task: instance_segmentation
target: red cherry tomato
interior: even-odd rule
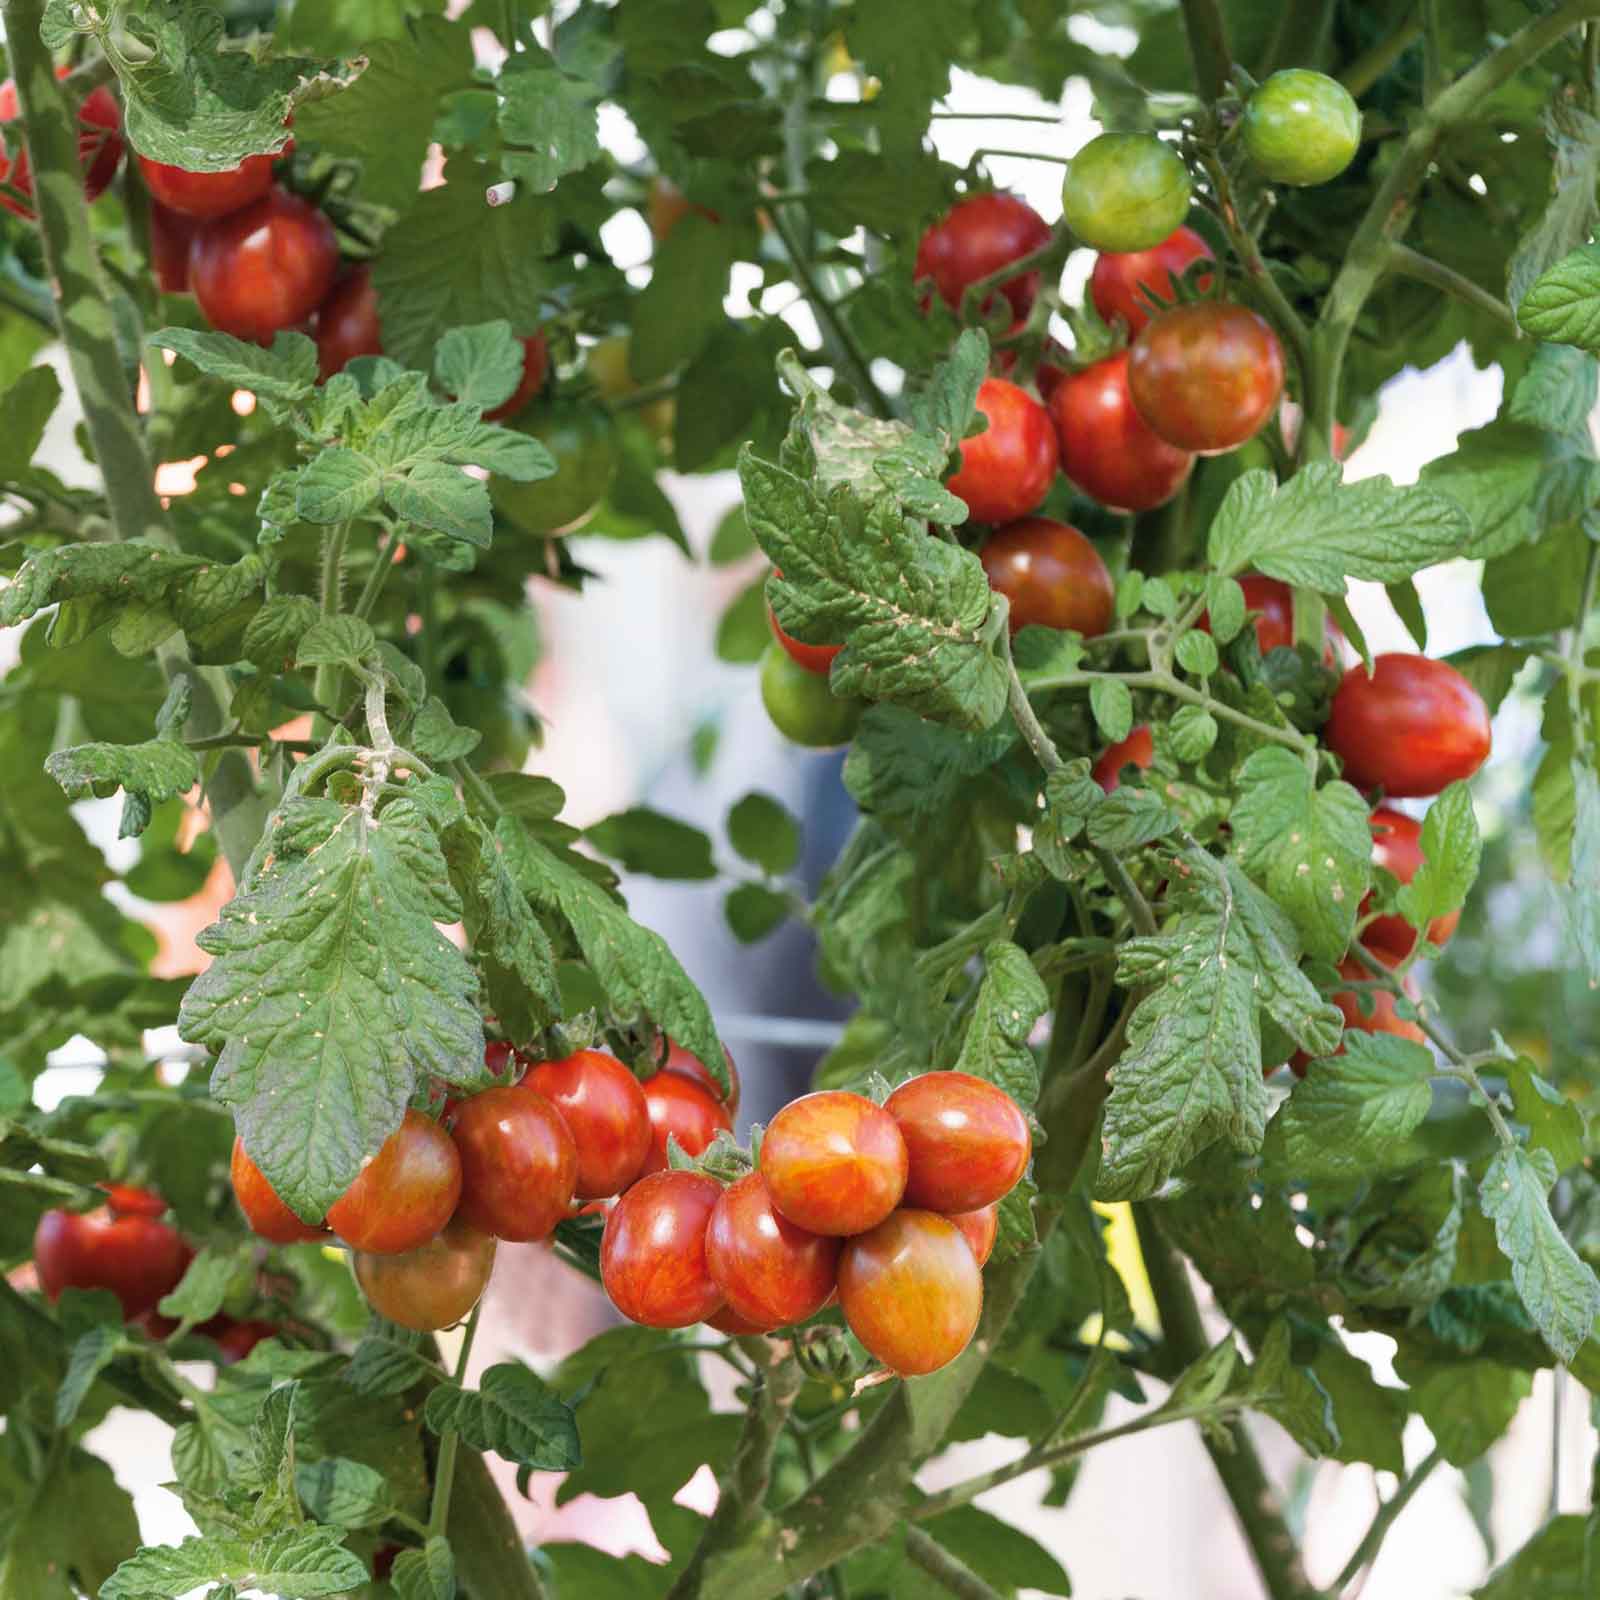
[[[678,1328],[706,1320],[723,1304],[722,1293],[710,1276],[706,1258],[706,1237],[710,1217],[723,1189],[714,1179],[687,1170],[656,1172],[640,1180],[622,1196],[606,1222],[601,1248],[602,1282],[616,1309],[634,1322],[650,1327]]]
[[[274,155],[260,154],[247,157],[240,165],[222,172],[190,172],[180,167],[156,162],[141,155],[138,159],[145,183],[155,200],[174,211],[197,219],[209,219],[235,212],[263,196],[273,183]]]
[[[415,1249],[438,1233],[450,1219],[462,1194],[462,1163],[450,1135],[438,1124],[414,1110],[407,1110],[401,1123],[342,1196],[328,1209],[327,1224],[344,1242],[359,1250],[382,1254],[398,1254]]]
[[[770,1331],[770,1327],[749,1321],[741,1316],[730,1306],[726,1305],[704,1319],[705,1325],[731,1337],[762,1335]]]
[[[965,1349],[976,1329],[982,1305],[982,1278],[978,1263],[961,1230],[951,1220],[924,1210],[906,1209],[896,1211],[870,1231],[846,1241],[839,1261],[839,1301],[850,1329],[873,1356],[900,1376],[924,1375],[945,1366]]]
[[[1433,796],[1453,781],[1470,778],[1486,760],[1491,746],[1490,718],[1485,703],[1467,679],[1446,663],[1408,652],[1377,655],[1370,677],[1362,663],[1347,671],[1333,699],[1330,717],[1323,731],[1324,743],[1343,760],[1345,778],[1360,789],[1380,787],[1393,797]]]
[[[490,1039],[485,1044],[485,1066],[493,1074],[510,1078],[520,1077],[532,1065],[531,1061],[507,1041]]]
[[[123,150],[120,109],[109,87],[102,84],[85,97],[79,108],[78,158],[84,173],[84,193],[89,202],[98,198],[113,181]],[[16,194],[0,192],[0,207],[31,221],[36,215],[30,203],[34,193],[30,159],[20,125],[0,133],[0,184]],[[18,122],[21,107],[13,78],[0,83],[0,130]],[[71,69],[64,64],[56,69],[57,79],[64,79]]]
[[[650,1144],[641,1169],[641,1177],[668,1169],[668,1138],[674,1138],[687,1156],[698,1156],[711,1144],[720,1130],[732,1131],[732,1119],[714,1095],[685,1074],[663,1070],[642,1085],[651,1124]]]
[[[263,197],[237,212],[205,222],[195,234],[190,252],[190,285],[203,314],[212,327],[244,340],[269,344],[276,332],[302,324],[323,300],[333,282],[338,263],[337,238],[325,214],[275,185]]]
[[[1239,579],[1247,610],[1255,614],[1254,623],[1259,650],[1263,656],[1275,648],[1293,647],[1294,642],[1293,589],[1279,580],[1251,574]],[[1325,619],[1325,636],[1324,661],[1330,665],[1336,664],[1343,633],[1329,614]],[[1210,619],[1207,611],[1201,615],[1196,627],[1210,633]]]
[[[97,1186],[107,1195],[106,1205],[114,1218],[129,1217],[159,1218],[165,1215],[169,1207],[159,1193],[149,1189],[128,1184],[102,1183]]]
[[[159,291],[166,294],[187,293],[189,286],[189,253],[197,222],[170,210],[152,200],[149,217],[149,237],[150,263]]]
[[[948,490],[966,503],[972,518],[980,522],[1003,523],[1023,518],[1036,509],[1050,489],[1058,467],[1058,448],[1054,429],[1046,409],[1024,391],[1005,379],[989,378],[983,381],[977,396],[977,409],[989,420],[986,432],[960,442],[961,468],[946,483]]]
[[[653,238],[659,244],[666,240],[682,220],[691,214],[700,216],[715,224],[721,221],[719,213],[703,205],[691,201],[670,179],[659,175],[651,180],[647,203],[647,218]]]
[[[382,355],[382,345],[376,295],[372,287],[370,266],[363,264],[354,267],[337,281],[317,311],[316,332],[320,377],[324,382],[358,357]]]
[[[242,1360],[263,1340],[276,1336],[282,1331],[278,1324],[262,1320],[237,1320],[229,1318],[224,1320],[224,1325],[212,1335],[221,1352],[221,1365],[231,1365]]]
[[[1001,1200],[1021,1178],[1031,1154],[1031,1136],[1025,1115],[1001,1088],[967,1073],[940,1071],[919,1075],[898,1086],[883,1108],[894,1117],[905,1143],[909,1160],[905,1199],[914,1207],[948,1213],[973,1211]]]
[[[638,1175],[650,1147],[652,1128],[648,1104],[639,1082],[621,1061],[601,1051],[581,1050],[564,1060],[537,1063],[522,1081],[521,1087],[538,1093],[552,1103],[570,1131],[576,1150],[575,1198],[582,1200],[600,1199],[620,1193]]]
[[[1403,884],[1409,884],[1425,859],[1420,844],[1421,824],[1409,816],[1387,807],[1378,807],[1371,816],[1374,862],[1391,873]],[[1410,953],[1418,935],[1402,916],[1387,915],[1376,918],[1361,933],[1362,942],[1385,958],[1402,958]],[[1437,946],[1448,941],[1458,926],[1461,914],[1459,909],[1429,922],[1428,937]],[[1371,894],[1362,901],[1362,915],[1370,908]]]
[[[1180,305],[1149,322],[1131,348],[1128,373],[1129,389],[1136,408],[1156,433],[1173,445],[1207,455],[1225,452],[1245,443],[1266,423],[1279,403],[1284,383],[1284,359],[1281,344],[1268,322],[1244,306],[1211,301]]]
[[[863,1096],[834,1089],[805,1095],[783,1107],[769,1123],[762,1141],[760,1168],[777,1209],[791,1222],[811,1232],[834,1236],[853,1235],[874,1227],[899,1204],[906,1185],[908,1160],[905,1142],[892,1114]]]
[[[230,1174],[235,1197],[252,1231],[277,1245],[314,1241],[326,1236],[326,1229],[306,1223],[281,1200],[244,1147],[240,1138],[236,1137],[232,1151]]]
[[[1012,195],[993,193],[963,199],[924,233],[918,245],[914,268],[915,280],[931,279],[936,292],[953,309],[958,310],[967,287],[1050,242],[1052,229],[1032,207]],[[996,292],[1004,296],[1017,320],[1028,317],[1039,288],[1039,273],[1032,270],[1000,283]],[[991,293],[979,311],[987,315],[995,299]]]
[[[1128,353],[1123,350],[1083,370],[1062,375],[1053,385],[1048,408],[1057,433],[1062,471],[1088,496],[1113,510],[1144,512],[1168,502],[1185,483],[1193,467],[1194,455],[1169,444],[1148,425],[1133,404],[1128,387]]]
[[[730,1116],[737,1116],[741,1097],[741,1081],[731,1051],[724,1047],[725,1062],[730,1086],[726,1096],[701,1060],[669,1039],[667,1058],[661,1070],[680,1074],[697,1082],[726,1107]]]
[[[1113,616],[1114,588],[1110,574],[1094,545],[1078,529],[1046,517],[1029,517],[996,530],[985,543],[979,556],[991,587],[1010,601],[1009,623],[1012,633],[1033,623],[1076,632],[1090,638],[1105,632]]]
[[[724,1190],[711,1213],[706,1240],[706,1260],[709,1273],[734,1313],[755,1326],[770,1329],[801,1322],[821,1309],[835,1291],[840,1241],[799,1228],[776,1210],[762,1175],[751,1172]]]
[[[521,1085],[491,1087],[460,1104],[451,1132],[461,1163],[460,1217],[476,1229],[509,1241],[522,1242],[544,1239],[571,1210],[578,1173],[578,1152],[573,1135],[554,1103],[535,1090]]]
[[[985,1265],[992,1254],[997,1239],[999,1222],[999,1209],[997,1203],[970,1212],[950,1214],[948,1218],[959,1229],[969,1245],[980,1268]]]
[[[549,371],[549,357],[546,336],[541,332],[522,339],[524,354],[523,372],[517,387],[508,400],[483,414],[483,421],[494,422],[517,415],[528,405],[543,386]]]
[[[776,641],[794,662],[807,671],[824,677],[828,675],[833,661],[842,651],[843,645],[813,645],[797,640],[783,630],[768,603],[767,614],[770,628]]]
[[[1131,765],[1143,770],[1148,769],[1154,760],[1153,734],[1149,725],[1135,726],[1125,739],[1109,747],[1099,758],[1092,769],[1092,777],[1107,794],[1114,792],[1120,785],[1122,768]]]
[[[1151,319],[1152,311],[1140,289],[1149,289],[1162,299],[1171,302],[1175,293],[1174,283],[1196,261],[1214,259],[1212,249],[1200,235],[1186,226],[1181,226],[1159,244],[1148,250],[1124,253],[1106,252],[1097,257],[1088,289],[1097,313],[1108,325],[1120,316],[1131,336],[1138,334]],[[1200,277],[1198,287],[1202,290],[1210,288],[1210,274]]]
[[[1344,1016],[1345,1029],[1374,1034],[1390,1034],[1421,1044],[1426,1044],[1426,1035],[1417,1023],[1399,1016],[1395,997],[1385,990],[1367,991],[1374,1004],[1370,1016],[1363,1013],[1356,991],[1343,991],[1333,995],[1332,1000]],[[1338,965],[1341,975],[1353,981],[1371,981],[1372,975],[1358,959],[1349,956]],[[1419,994],[1414,979],[1408,974],[1403,985],[1408,997],[1415,1001]],[[1393,959],[1382,951],[1374,951],[1385,966],[1393,966]],[[1344,1053],[1342,1044],[1337,1053]]]
[[[106,1207],[81,1215],[63,1210],[47,1210],[39,1219],[33,1240],[33,1259],[42,1291],[53,1303],[66,1288],[110,1290],[120,1301],[125,1319],[130,1321],[152,1311],[163,1296],[179,1284],[192,1254],[175,1229],[146,1215],[116,1216]]]
[[[372,1309],[389,1320],[412,1330],[431,1332],[454,1325],[464,1319],[478,1302],[491,1276],[496,1250],[496,1239],[457,1217],[432,1239],[403,1254],[354,1253],[352,1263],[357,1282]]]

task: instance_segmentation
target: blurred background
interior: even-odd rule
[[[852,823],[836,757],[785,745],[765,718],[751,667],[718,659],[718,620],[763,568],[760,556],[713,565],[711,538],[739,495],[732,474],[683,478],[662,477],[691,545],[692,560],[662,538],[626,543],[573,536],[573,555],[597,576],[581,595],[535,580],[531,589],[542,654],[528,690],[545,724],[544,742],[527,763],[567,791],[567,820],[580,827],[640,802],[703,826],[717,838],[730,804],[755,789],[778,797],[805,825],[801,878],[812,888]],[[1094,1452],[1064,1510],[1037,1507],[1044,1476],[1020,1479],[983,1501],[1026,1526],[1067,1565],[1079,1600],[1254,1600],[1257,1584],[1197,1436],[1171,1428]],[[1508,1435],[1488,1458],[1496,1489],[1487,1517],[1482,1483],[1447,1468],[1433,1475],[1399,1523],[1363,1591],[1365,1600],[1445,1600],[1465,1593],[1554,1508],[1585,1506],[1593,1441],[1582,1390],[1541,1373]],[[744,1118],[762,1120],[803,1088],[845,1011],[814,979],[809,935],[793,921],[756,946],[740,945],[723,919],[725,883],[673,884],[636,876],[625,883],[633,914],[665,936],[709,999],[745,1080]],[[1532,700],[1511,694],[1496,723],[1494,757],[1475,784],[1490,866],[1435,982],[1467,1035],[1481,1031],[1478,975],[1490,960],[1535,974],[1558,934],[1538,861],[1509,852],[1507,823],[1539,744]],[[1070,83],[1062,104],[957,72],[946,108],[971,118],[933,123],[939,154],[960,165],[983,149],[991,176],[1051,219],[1059,214],[1060,162],[1095,134],[1086,85]],[[1476,370],[1464,349],[1426,372],[1406,372],[1382,394],[1378,417],[1346,472],[1410,482],[1463,431],[1491,420],[1501,399],[1499,372]],[[534,1246],[503,1246],[473,1367],[516,1355],[545,1367],[610,1319],[600,1291]],[[1312,1580],[1330,1583],[1394,1481],[1363,1467],[1305,1467],[1286,1438],[1263,1425],[1260,1442],[1305,1533]],[[147,1540],[171,1541],[192,1530],[176,1499],[158,1486],[170,1475],[167,1429],[149,1417],[115,1412],[92,1442],[135,1495]],[[627,1500],[552,1506],[553,1484],[536,1479],[518,1513],[529,1538],[579,1538],[619,1552],[655,1548],[644,1514]],[[1530,979],[1513,1000],[1522,1049],[1589,1052],[1595,1000],[1548,975]],[[1442,567],[1419,580],[1432,655],[1494,638],[1470,568]],[[165,972],[194,971],[202,959],[190,942],[229,891],[220,865],[198,898],[141,912],[161,932]],[[1374,650],[1413,647],[1379,586],[1356,585],[1351,605]],[[65,1047],[38,1086],[42,1105],[92,1087],[94,1049],[81,1039]],[[629,210],[612,219],[604,239],[614,259],[645,271],[652,245],[645,217]],[[44,450],[45,461],[68,482],[87,480],[69,403],[59,411]],[[992,1438],[960,1447],[927,1478],[929,1488],[993,1464],[1016,1447]],[[136,846],[116,839],[117,800],[76,808],[114,866],[127,865]],[[602,125],[607,145],[624,164],[644,154],[625,116],[609,107]],[[1350,1342],[1392,1384],[1388,1338],[1366,1333]],[[1068,262],[1063,292],[1077,300],[1091,262],[1085,253]],[[1117,32],[1074,17],[1087,45],[1118,49]],[[1413,1465],[1432,1449],[1426,1427],[1414,1417],[1406,1452]],[[193,485],[192,470],[172,464],[160,486],[174,495]],[[729,310],[743,308],[755,267],[738,267]],[[703,1509],[714,1491],[705,1474],[683,1496]],[[18,637],[0,631],[0,671],[14,662]],[[800,338],[815,336],[803,308],[790,315]],[[1007,121],[1013,113],[1059,115],[1059,122]],[[1113,1398],[1107,1423],[1129,1408]]]

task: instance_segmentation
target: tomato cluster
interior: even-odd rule
[[[98,198],[114,180],[124,148],[120,110],[110,88],[102,84],[86,95],[79,107],[78,159],[83,169],[84,194],[90,202]],[[15,82],[9,78],[0,84],[0,207],[27,220],[35,219],[33,178],[29,152],[14,126],[21,113]],[[58,80],[68,76],[69,66],[57,67]]]
[[[981,1268],[997,1238],[999,1202],[1022,1177],[1032,1150],[1027,1118],[1000,1088],[965,1073],[933,1072],[906,1081],[881,1106],[858,1094],[832,1089],[803,1096],[779,1110],[762,1137],[757,1167],[724,1188],[715,1178],[690,1170],[656,1171],[625,1192],[606,1221],[601,1260],[604,1286],[620,1312],[643,1325],[674,1328],[702,1322],[729,1333],[769,1332],[804,1321],[838,1298],[846,1322],[870,1353],[898,1375],[919,1375],[942,1368],[966,1347],[977,1325],[982,1299]]]
[[[701,1155],[720,1130],[731,1130],[739,1083],[731,1056],[727,1060],[731,1089],[725,1101],[711,1075],[697,1059],[673,1044],[660,1071],[643,1085],[615,1056],[587,1048],[559,1061],[532,1062],[498,1040],[486,1048],[486,1066],[510,1080],[446,1105],[441,1121],[413,1109],[328,1213],[324,1224],[307,1223],[277,1196],[240,1140],[235,1141],[231,1173],[235,1196],[253,1232],[279,1245],[335,1238],[352,1248],[355,1275],[373,1309],[401,1325],[428,1332],[458,1322],[475,1305],[491,1275],[497,1241],[542,1241],[582,1203],[608,1200],[668,1166],[670,1138],[689,1156]]]
[[[152,1190],[125,1184],[105,1184],[106,1204],[84,1214],[56,1208],[42,1213],[33,1238],[33,1261],[41,1290],[54,1303],[65,1289],[108,1290],[119,1300],[125,1321],[139,1325],[156,1338],[164,1338],[178,1326],[157,1311],[160,1300],[179,1285],[195,1253],[176,1228],[166,1221],[167,1202]],[[194,1331],[216,1342],[225,1364],[240,1360],[261,1340],[280,1331],[274,1323],[219,1314],[197,1325]]]

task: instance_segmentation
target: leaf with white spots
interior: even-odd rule
[[[1049,1007],[1049,994],[1026,953],[1015,944],[998,940],[984,950],[985,970],[955,1069],[997,1084],[1021,1105],[1031,1106],[1039,1094],[1038,1066],[1028,1043],[1033,1026]]]

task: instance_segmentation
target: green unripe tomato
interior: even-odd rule
[[[780,732],[792,742],[814,749],[834,748],[849,742],[863,712],[860,700],[837,698],[828,687],[828,680],[799,666],[772,640],[763,654],[760,673],[762,700],[771,719]]]
[[[1342,172],[1354,157],[1361,138],[1361,113],[1349,92],[1333,78],[1309,69],[1290,69],[1273,73],[1253,92],[1246,107],[1242,125],[1245,150],[1260,173],[1278,185],[1307,186],[1328,182]]]
[[[585,368],[601,396],[608,402],[616,402],[637,393],[640,386],[633,378],[629,366],[631,341],[628,335],[614,335],[597,343],[588,350]],[[676,405],[670,394],[633,409],[646,429],[660,446],[670,445],[675,427]]]
[[[560,400],[534,405],[518,418],[501,424],[541,440],[555,458],[558,467],[554,476],[533,482],[520,482],[496,476],[489,480],[491,498],[498,511],[530,533],[559,535],[581,526],[605,497],[617,466],[618,454],[611,420],[605,409],[592,404]]]
[[[1063,215],[1082,243],[1104,252],[1140,252],[1158,245],[1183,224],[1188,213],[1192,186],[1189,171],[1174,148],[1152,135],[1105,133],[1092,140],[1072,159],[1062,186]]]

